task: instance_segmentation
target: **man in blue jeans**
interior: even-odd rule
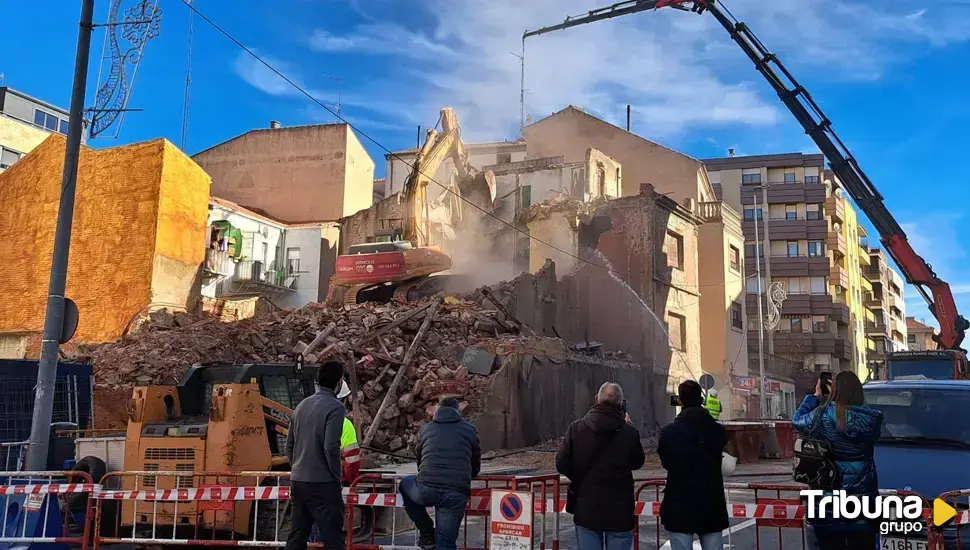
[[[419,534],[418,544],[424,550],[455,550],[460,528],[471,489],[471,481],[480,471],[481,451],[477,429],[462,417],[458,409],[459,403],[455,398],[442,398],[432,421],[423,427],[420,433],[415,452],[418,465],[418,475],[405,477],[401,482],[400,487],[406,512],[414,523]],[[437,521],[433,522],[426,510],[433,505]]]

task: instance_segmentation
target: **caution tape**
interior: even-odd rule
[[[101,485],[89,484],[26,484],[24,485],[0,485],[0,496],[24,495],[35,494],[61,494],[84,493],[93,493],[99,489]]]
[[[273,487],[219,487],[143,490],[101,490],[94,493],[96,499],[103,500],[137,500],[160,501],[246,501],[269,500],[289,500],[289,487]]]

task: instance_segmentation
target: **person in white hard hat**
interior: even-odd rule
[[[342,431],[340,443],[340,451],[343,464],[343,484],[348,485],[354,481],[359,475],[360,467],[360,455],[361,451],[358,444],[357,436],[353,422],[345,416]],[[352,405],[350,397],[351,391],[345,380],[342,379],[337,393],[337,397],[344,405],[348,412],[352,409]]]
[[[721,403],[718,397],[718,393],[716,389],[711,389],[708,394],[704,406],[715,420],[718,420],[722,410]]]

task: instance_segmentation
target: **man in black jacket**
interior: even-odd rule
[[[660,512],[661,522],[670,535],[671,550],[691,550],[694,536],[698,535],[703,550],[720,550],[722,546],[722,530],[727,529],[729,525],[721,468],[722,453],[727,443],[726,430],[703,408],[702,391],[697,382],[689,380],[680,384],[678,392],[682,411],[671,424],[664,427],[659,438],[658,452],[667,476]]]
[[[418,545],[423,549],[455,550],[460,528],[471,489],[471,481],[480,471],[481,454],[479,438],[475,426],[463,419],[458,409],[459,403],[455,398],[442,398],[431,422],[422,428],[415,451],[418,465],[418,475],[405,477],[401,482],[400,487],[406,512],[414,523],[419,533]],[[435,508],[437,526],[426,510],[430,505]]]
[[[639,434],[626,411],[621,387],[614,383],[604,383],[595,397],[595,404],[582,419],[574,421],[568,428],[556,458],[556,466],[559,473],[570,480],[570,490],[567,496],[567,510],[574,515],[573,521],[576,528],[577,546],[579,550],[623,550],[630,550],[633,545],[632,531],[636,523],[633,481],[632,472],[643,466],[645,457]]]

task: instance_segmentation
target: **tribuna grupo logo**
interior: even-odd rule
[[[907,534],[920,532],[924,529],[923,514],[924,503],[921,497],[913,495],[903,496],[895,495],[863,496],[847,495],[845,491],[838,490],[827,496],[822,490],[801,490],[800,495],[806,502],[806,514],[809,519],[865,519],[880,521],[880,532],[884,535],[891,533]]]

